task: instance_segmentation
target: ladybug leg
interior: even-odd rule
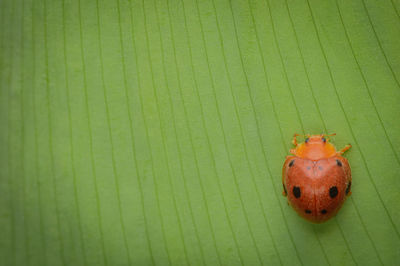
[[[346,145],[343,149],[341,149],[338,153],[341,155],[352,147],[351,144]]]
[[[298,134],[294,134],[292,141],[292,143],[295,147],[296,148],[297,148],[298,144],[297,140],[297,136],[301,136]],[[289,152],[294,155],[295,155],[295,153],[296,149],[291,149],[290,148]]]

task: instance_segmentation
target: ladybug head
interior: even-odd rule
[[[317,135],[305,135],[305,139],[304,143],[298,144],[294,138],[293,142],[296,146],[296,148],[291,150],[291,153],[297,156],[302,158],[306,158],[312,160],[318,160],[322,158],[328,158],[337,154],[336,150],[333,144],[329,142],[329,136],[333,136],[334,134],[326,135],[328,134],[321,134]],[[295,135],[295,137],[297,136],[299,135]]]
[[[333,134],[328,134],[330,135],[325,134],[315,135],[306,135],[305,142],[307,144],[323,144],[330,140],[326,137],[330,136],[334,136],[335,134],[335,133]]]

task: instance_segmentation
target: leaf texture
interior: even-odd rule
[[[284,0],[92,0],[0,0],[0,182],[0,265],[339,265],[398,265],[400,258],[400,51],[400,2],[396,0],[354,0],[350,1]],[[314,225],[302,219],[290,208],[282,195],[281,170],[294,133],[338,133],[332,140],[340,148],[349,142],[354,146],[346,155],[352,167],[353,179],[352,194],[336,217],[324,224]]]

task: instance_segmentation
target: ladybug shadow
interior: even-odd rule
[[[301,219],[303,224],[302,227],[311,235],[316,234],[317,238],[321,235],[325,235],[333,233],[337,230],[337,224],[336,217],[334,217],[329,220],[323,223],[314,223],[306,221],[302,219]]]

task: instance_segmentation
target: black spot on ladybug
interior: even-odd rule
[[[295,186],[293,188],[293,195],[297,198],[299,198],[301,195],[301,191],[299,187]]]
[[[340,160],[336,159],[336,162],[339,167],[342,167],[342,162]]]
[[[347,186],[346,189],[345,194],[346,192],[346,196],[350,191],[351,185],[351,181],[350,181]]]
[[[310,214],[311,214],[311,210],[307,209],[306,208],[305,213]]]
[[[310,138],[306,138],[305,141],[305,143],[308,143],[309,139]]]
[[[325,210],[324,208],[322,211],[321,209],[321,214],[326,214],[327,212],[326,208]]]
[[[326,138],[324,136],[322,139],[325,144],[326,142]]]
[[[287,191],[285,185],[283,183],[283,187],[285,195],[287,195]]]
[[[338,194],[338,190],[336,186],[334,186],[329,189],[329,194],[331,198],[335,198]]]
[[[318,166],[318,168],[321,172],[323,169],[323,167],[322,166]]]
[[[307,166],[307,170],[311,170],[311,167],[309,166]]]
[[[294,164],[294,160],[292,160],[291,162],[290,160],[289,167],[292,167]]]

